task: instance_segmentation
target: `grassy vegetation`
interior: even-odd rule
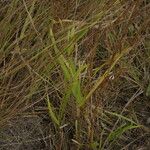
[[[150,145],[150,58],[150,4],[148,0],[44,0],[9,0],[5,1],[1,0],[0,3],[0,149],[46,149],[67,150],[79,149],[84,150],[130,150],[134,149],[141,150],[146,150]],[[18,136],[17,132],[21,132],[26,131],[23,135]],[[22,123],[17,123],[20,118]],[[35,121],[36,117],[41,118]],[[10,133],[11,129],[14,134]],[[26,120],[30,119],[30,123]],[[38,130],[34,128],[41,128]],[[28,148],[24,145],[30,146]]]

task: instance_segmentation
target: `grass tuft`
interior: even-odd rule
[[[149,101],[150,95],[150,28],[149,30],[150,22],[149,16],[150,12],[150,5],[148,0],[111,0],[86,0],[82,1],[72,0],[46,0],[42,1],[38,0],[13,0],[3,1],[0,1],[0,149],[13,149],[15,143],[17,149],[26,149],[26,144],[32,149],[38,149],[40,144],[40,148],[45,149],[89,149],[96,150],[145,149],[149,148],[149,129],[150,105]],[[8,129],[11,123],[13,135]],[[38,121],[32,122],[32,118],[37,118]],[[34,130],[34,125],[39,128]],[[21,131],[22,134],[17,135]],[[34,145],[31,141],[35,141]],[[23,131],[26,131],[24,135]]]

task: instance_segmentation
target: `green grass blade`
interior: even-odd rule
[[[106,113],[117,117],[121,119],[125,120],[133,124],[137,125],[137,123],[130,119],[124,116],[113,112],[107,111],[105,110]]]
[[[53,111],[53,107],[51,103],[50,104],[49,96],[47,94],[46,100],[48,109],[49,115],[55,124],[59,126],[60,125],[59,120],[58,120],[56,115]]]
[[[72,92],[70,88],[68,89],[67,90],[64,95],[62,99],[61,105],[59,109],[59,121],[62,122],[64,118],[67,105],[69,101],[71,95],[71,91]]]
[[[130,124],[128,125],[123,125],[119,127],[114,131],[109,134],[108,139],[109,141],[113,141],[117,139],[125,132],[132,129],[138,128],[141,126],[137,125]]]

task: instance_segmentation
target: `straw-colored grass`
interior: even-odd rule
[[[149,27],[150,23],[150,5],[148,0],[138,0],[134,1],[130,0],[114,0],[110,1],[98,0],[87,0],[83,1],[73,0],[13,0],[9,1],[0,1],[0,134],[4,131],[7,125],[19,117],[36,116],[45,118],[49,122],[43,120],[42,136],[40,140],[44,142],[43,149],[64,149],[62,150],[76,149],[111,150],[148,148],[149,125],[147,120],[150,116],[150,105],[149,101],[150,93],[150,31]],[[0,136],[0,148],[5,149],[9,145],[13,145]],[[144,139],[142,144],[140,143],[141,137]],[[10,135],[6,133],[8,140]],[[16,128],[20,125],[16,124]]]

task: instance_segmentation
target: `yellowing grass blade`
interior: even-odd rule
[[[128,47],[130,48],[127,48],[122,51],[120,52],[122,53],[118,53],[115,55],[113,60],[114,60],[111,65],[105,72],[102,76],[99,77],[93,87],[90,91],[85,98],[83,102],[80,106],[80,107],[84,105],[87,100],[89,99],[99,86],[106,78],[106,76],[107,78],[109,74],[115,66],[122,56],[130,51],[133,47]]]
[[[48,94],[46,100],[48,109],[49,115],[53,121],[56,125],[60,125],[59,120],[57,118],[55,113],[53,112],[53,108],[50,102]]]
[[[23,26],[20,36],[21,40],[23,38],[26,30],[30,22],[30,20],[32,20],[31,14],[32,14],[34,10],[34,6],[36,2],[36,0],[34,0],[32,3],[32,5],[29,11],[28,10],[28,15]],[[26,7],[26,4],[24,0],[23,1],[23,2],[25,6]],[[28,8],[26,8],[26,9],[27,9]]]

